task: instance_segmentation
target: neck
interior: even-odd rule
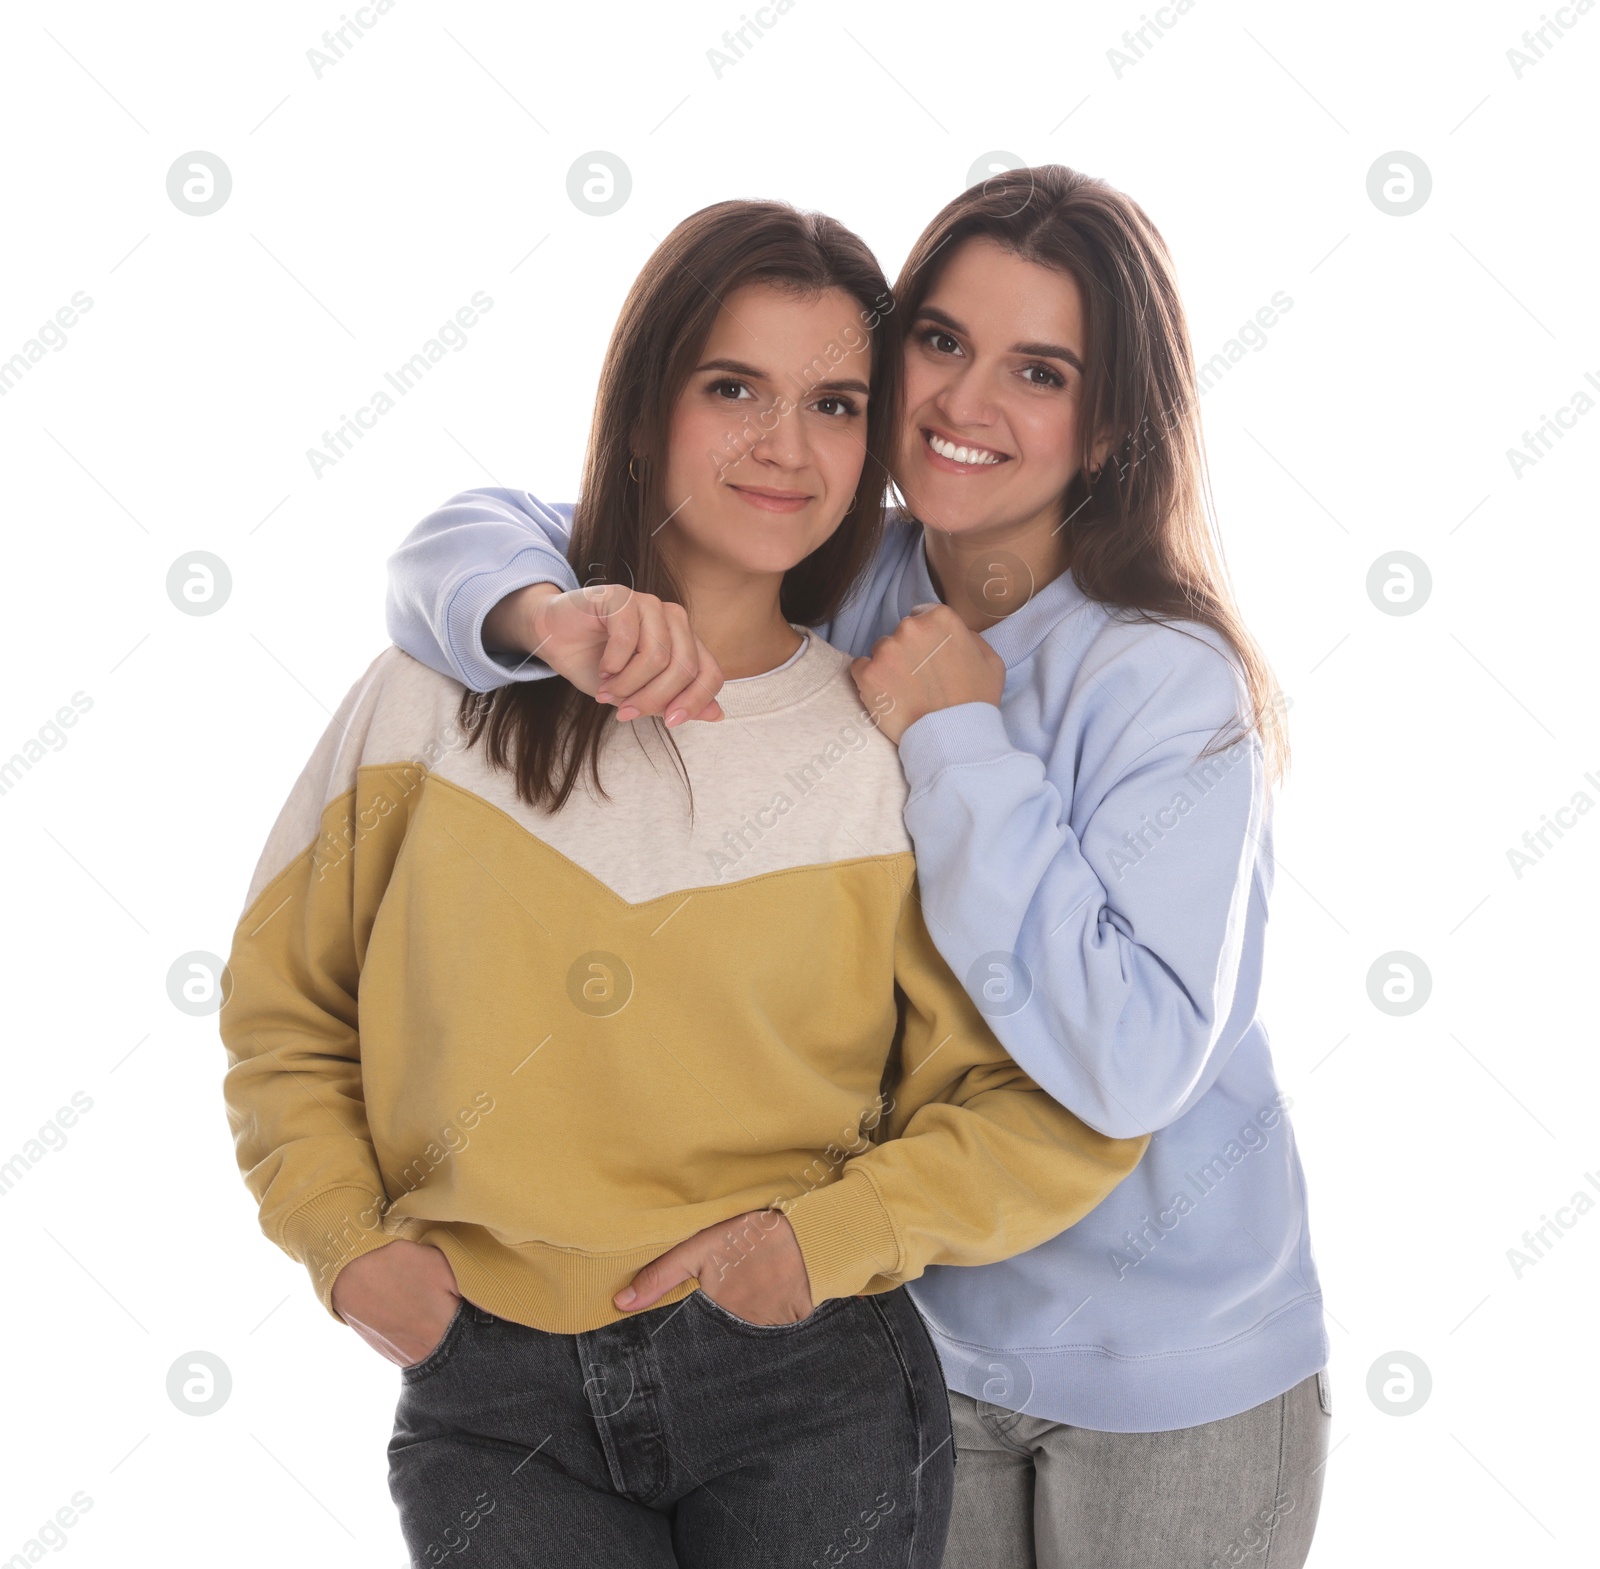
[[[1066,532],[1056,530],[1059,520],[1053,507],[1050,512],[1033,518],[951,533],[926,524],[923,535],[930,576],[942,601],[954,609],[968,628],[979,633],[1018,609],[1062,573],[1070,565]]]
[[[780,603],[782,573],[752,574],[723,562],[679,558],[670,562],[681,587],[692,630],[720,667],[724,678],[732,680],[762,674],[784,663],[801,645],[803,638],[784,618]]]

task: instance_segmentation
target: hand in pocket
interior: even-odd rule
[[[357,1334],[395,1365],[407,1368],[425,1360],[440,1343],[462,1299],[445,1253],[434,1246],[396,1239],[347,1263],[336,1278],[332,1294],[332,1307]]]

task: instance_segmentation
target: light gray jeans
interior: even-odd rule
[[[1308,1554],[1319,1509],[1331,1416],[1326,1371],[1239,1415],[1166,1433],[1111,1433],[1078,1428],[997,1408],[951,1390],[950,1401],[957,1458],[954,1506],[942,1569],[1298,1569]]]

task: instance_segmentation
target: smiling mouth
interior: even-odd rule
[[[972,468],[997,466],[1009,460],[1008,455],[986,448],[973,445],[962,445],[941,436],[929,429],[923,429],[922,434],[925,445],[936,455],[949,462]]]

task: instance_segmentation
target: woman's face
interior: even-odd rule
[[[1034,523],[1053,529],[1062,519],[1062,497],[1078,469],[1080,407],[1086,356],[1083,296],[1074,277],[1025,260],[983,236],[958,246],[910,327],[905,343],[906,409],[895,479],[917,520],[943,531],[1026,528]]]
[[[782,574],[827,541],[849,510],[861,478],[865,450],[871,343],[856,299],[839,289],[807,297],[764,283],[741,287],[724,302],[696,368],[676,403],[669,430],[665,494],[671,513],[673,563],[680,570],[698,567],[744,575]]]

